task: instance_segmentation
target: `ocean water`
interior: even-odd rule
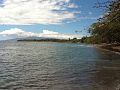
[[[0,42],[0,90],[120,90],[120,55],[107,51],[106,51],[99,49],[86,45],[76,44],[70,43],[66,43],[44,42],[11,42],[8,41],[4,42]]]

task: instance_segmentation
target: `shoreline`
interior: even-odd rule
[[[120,43],[114,43],[110,44],[100,44],[92,45],[97,48],[98,48],[112,52],[120,55]]]
[[[115,53],[120,55],[120,43],[113,43],[109,44],[104,43],[100,44],[88,44],[86,45],[90,45],[96,48],[98,48],[108,51]],[[79,39],[77,40],[72,39],[70,40],[66,40],[52,39],[53,40],[49,39],[43,40],[45,39],[41,40],[17,40],[17,42],[53,42],[66,43],[80,43]],[[86,43],[82,43],[80,44],[84,44]]]
[[[64,39],[45,39],[37,40],[33,39],[35,40],[23,39],[24,40],[20,39],[22,40],[17,40],[17,42],[54,42],[67,43],[77,43],[81,41],[78,39],[72,39],[68,40]]]

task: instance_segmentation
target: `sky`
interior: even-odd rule
[[[94,8],[96,2],[97,3],[98,1],[101,2],[105,2],[105,0],[4,0],[0,0],[0,40],[6,39],[19,37],[34,36],[42,36],[40,35],[47,36],[51,36],[55,37],[55,35],[64,37],[70,35],[71,38],[73,36],[80,37],[84,36],[89,35],[89,34],[87,30],[92,23],[96,22],[98,18],[99,18],[103,15],[104,11],[103,9]],[[75,33],[76,30],[80,32],[79,33]]]

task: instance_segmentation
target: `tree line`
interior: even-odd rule
[[[120,43],[120,0],[114,0],[112,1],[108,1],[104,3],[99,3],[99,6],[97,7],[104,7],[106,8],[106,12],[104,13],[103,17],[98,19],[98,21],[92,24],[89,29],[89,33],[92,34],[88,37],[83,37],[81,40],[81,42],[86,43],[91,43],[95,44],[104,43]]]

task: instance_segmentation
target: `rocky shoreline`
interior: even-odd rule
[[[120,43],[113,43],[111,44],[106,44],[94,45],[97,47],[107,50],[120,54]]]

